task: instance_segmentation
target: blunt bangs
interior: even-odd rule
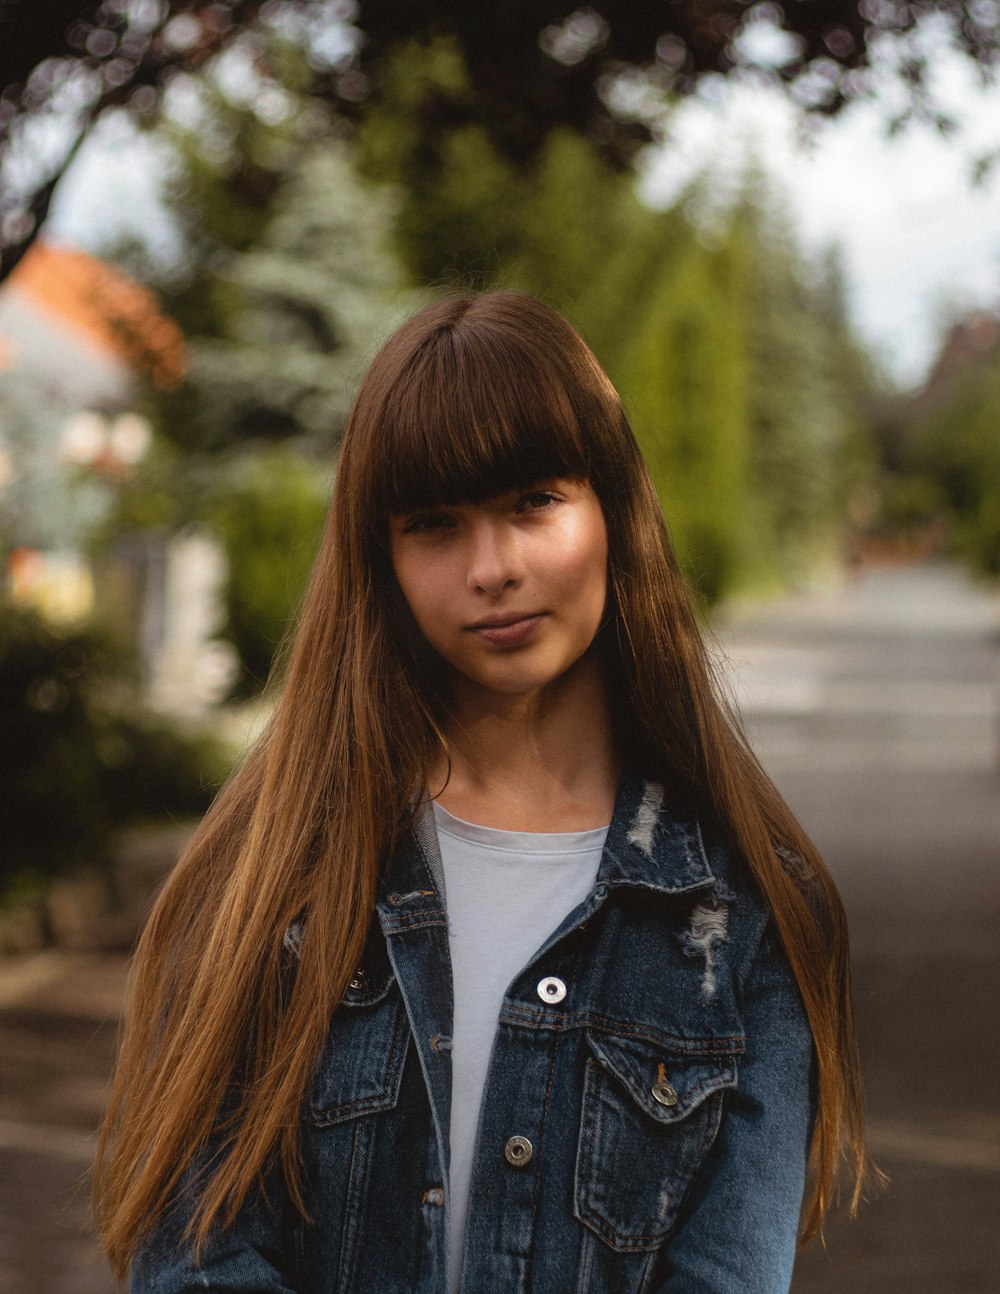
[[[371,485],[384,515],[403,514],[439,504],[477,503],[554,475],[585,480],[590,473],[580,425],[566,387],[572,376],[542,348],[530,349],[524,338],[500,329],[465,329],[459,324],[436,331],[419,349],[383,403],[376,433],[378,442]]]

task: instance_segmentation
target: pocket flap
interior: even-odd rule
[[[704,1055],[671,1053],[662,1045],[631,1037],[603,1034],[588,1030],[586,1036],[591,1051],[601,1067],[618,1081],[639,1108],[659,1125],[668,1125],[681,1121],[711,1093],[736,1084],[736,1063],[733,1054],[714,1055],[709,1047]]]
[[[336,1013],[310,1089],[308,1104],[308,1118],[316,1126],[327,1126],[394,1107],[398,1098],[409,1038],[409,1026],[402,998],[398,991],[390,995],[391,980],[371,994],[360,988],[348,991],[355,994],[354,1000],[345,999]]]

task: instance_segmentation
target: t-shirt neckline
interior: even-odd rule
[[[509,852],[554,855],[589,852],[603,847],[610,825],[573,832],[522,832],[489,827],[467,821],[452,814],[435,801],[431,801],[435,822],[439,832],[479,846]]]

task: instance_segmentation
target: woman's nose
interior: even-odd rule
[[[516,537],[509,526],[492,520],[486,520],[471,527],[468,567],[468,582],[472,589],[495,597],[507,587],[516,585],[521,575],[521,565]]]

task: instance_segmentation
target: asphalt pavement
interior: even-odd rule
[[[1000,905],[1000,602],[949,566],[868,569],[856,582],[731,614],[718,634],[729,676],[767,769],[826,855],[848,907],[872,1146],[891,1185],[853,1221],[837,1218],[828,1229],[826,1247],[812,1246],[798,1261],[793,1294],[996,1294],[1000,1287],[1000,1011],[1000,957],[997,934]],[[89,1221],[87,1172],[113,1048],[125,971],[123,953],[43,952],[0,964],[0,1294],[112,1294],[113,1284],[97,1258]]]

